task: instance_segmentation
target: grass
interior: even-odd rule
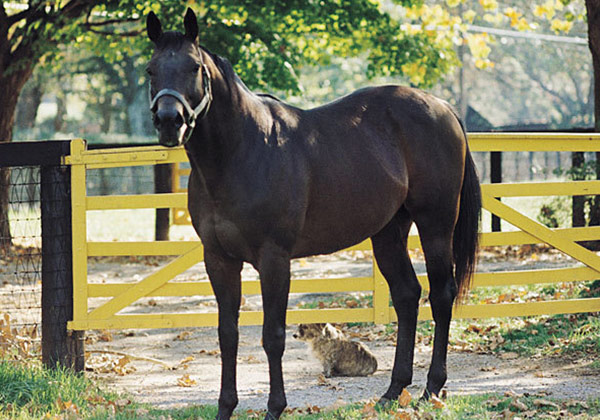
[[[64,370],[44,369],[38,364],[19,365],[5,361],[0,361],[0,418],[10,420],[50,419],[55,420],[85,419],[102,420],[109,418],[116,420],[158,419],[164,420],[203,419],[214,419],[217,411],[216,406],[197,406],[165,410],[138,403],[118,394],[104,391],[91,380]],[[286,420],[313,419],[331,420],[348,419],[482,419],[511,418],[508,415],[521,415],[527,418],[567,418],[576,416],[580,419],[593,419],[600,415],[600,399],[585,401],[572,401],[551,400],[539,395],[516,395],[510,392],[506,394],[491,394],[471,396],[452,396],[444,401],[438,400],[424,403],[410,397],[395,402],[384,410],[372,402],[349,404],[334,408],[310,406],[300,409],[288,409],[281,418]],[[261,418],[265,415],[264,411],[237,409],[233,419],[243,420]]]
[[[217,408],[200,406],[171,410],[160,410],[136,403],[126,396],[106,391],[84,376],[62,369],[44,369],[39,362],[30,362],[26,364],[17,364],[11,361],[0,360],[0,418],[10,420],[51,419],[55,420],[82,419],[104,420],[110,418],[116,420],[158,418],[182,419],[215,418]]]

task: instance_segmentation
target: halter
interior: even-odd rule
[[[164,96],[171,96],[178,100],[183,106],[185,110],[185,123],[187,127],[184,133],[182,144],[183,145],[188,141],[195,127],[196,121],[203,118],[209,111],[212,100],[212,91],[210,74],[206,65],[203,63],[202,70],[202,76],[204,92],[203,98],[197,106],[193,109],[184,96],[175,90],[171,89],[163,89],[157,93],[155,97],[151,100],[150,109],[153,114],[156,111],[158,98],[159,99]]]

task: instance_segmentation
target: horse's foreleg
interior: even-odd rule
[[[379,403],[384,404],[396,400],[404,388],[412,383],[414,350],[419,298],[421,293],[421,287],[412,266],[406,247],[406,241],[412,221],[405,210],[401,210],[396,217],[381,231],[372,238],[374,254],[378,266],[388,283],[394,307],[396,311],[398,320],[397,329],[397,342],[391,382],[387,391],[381,398]]]
[[[262,293],[264,318],[263,323],[263,347],[266,353],[269,365],[270,389],[268,404],[267,420],[278,419],[287,404],[285,395],[281,362],[285,346],[285,334],[286,314],[290,281],[290,254],[274,245],[267,245],[261,251],[258,270],[259,270]]]
[[[239,336],[238,327],[239,310],[241,298],[241,274],[242,262],[211,253],[205,251],[205,263],[207,272],[218,303],[218,317],[219,321],[218,332],[222,363],[221,386],[217,416],[217,420],[225,420],[229,419],[238,402],[236,380],[236,362]]]
[[[432,395],[438,395],[445,383],[447,378],[446,364],[450,322],[452,317],[452,306],[457,293],[457,289],[453,274],[451,246],[451,235],[441,235],[431,236],[421,232],[421,240],[425,256],[430,289],[429,298],[435,323],[434,341],[432,358],[424,398],[428,398]]]

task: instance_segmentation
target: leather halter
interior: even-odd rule
[[[204,91],[203,98],[195,108],[192,107],[182,94],[175,90],[171,89],[163,89],[157,93],[153,99],[151,100],[150,109],[153,114],[155,113],[158,106],[157,103],[160,98],[164,96],[171,96],[178,100],[183,105],[185,112],[185,123],[187,127],[184,133],[182,144],[183,145],[188,141],[195,127],[196,121],[203,118],[209,111],[212,100],[212,90],[210,74],[206,65],[203,63],[202,70],[203,89]]]

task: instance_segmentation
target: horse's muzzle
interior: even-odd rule
[[[176,107],[169,107],[167,108],[160,108],[153,115],[153,122],[158,134],[160,144],[164,146],[171,147],[179,146],[182,142],[183,137],[185,130],[185,126],[183,117]]]

